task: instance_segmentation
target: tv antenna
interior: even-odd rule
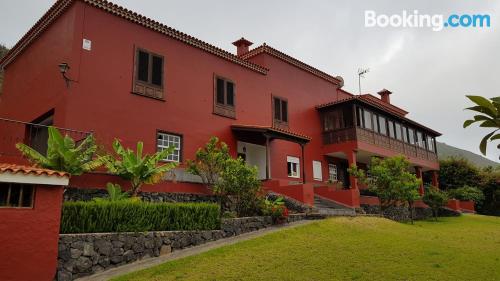
[[[364,75],[369,72],[369,68],[363,69],[364,68],[359,68],[358,71],[358,82],[359,90],[359,94],[361,94],[361,78],[364,78]]]

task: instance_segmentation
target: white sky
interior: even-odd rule
[[[500,96],[500,31],[499,27],[500,1],[356,1],[256,0],[252,1],[228,0],[210,1],[112,0],[116,3],[229,51],[235,52],[235,47],[230,43],[243,36],[253,42],[256,47],[264,42],[325,72],[344,77],[346,89],[354,93],[358,93],[357,70],[361,67],[371,69],[362,81],[363,93],[375,93],[384,87],[392,91],[391,102],[410,112],[409,117],[444,134],[437,140],[478,153],[478,145],[483,136],[492,130],[476,127],[463,130],[462,123],[473,114],[462,109],[471,105],[464,96],[469,93],[489,97]],[[491,28],[475,28],[445,29],[437,33],[428,28],[364,28],[364,10],[373,10],[378,14],[401,14],[404,9],[411,13],[416,9],[421,14],[489,14],[491,18]],[[0,42],[11,48],[33,24],[53,4],[54,0],[0,0]],[[496,147],[499,142],[488,145],[488,158],[499,161],[500,151]]]

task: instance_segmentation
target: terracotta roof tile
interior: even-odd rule
[[[395,116],[407,122],[416,126],[424,129],[438,136],[442,134],[425,126],[404,116],[409,113],[400,108],[390,104],[388,104],[373,96],[369,94],[365,94],[363,95],[356,95],[343,99],[323,104],[316,106],[316,109],[321,109],[329,107],[334,105],[339,104],[350,101],[357,100],[375,107],[383,111],[390,113]]]
[[[155,31],[212,54],[262,74],[266,74],[268,69],[240,58],[233,54],[196,38],[132,11],[112,3],[105,0],[59,0],[50,8],[6,55],[0,61],[0,69],[5,67],[12,61],[30,44],[56,19],[75,1],[81,1],[87,4],[105,11],[109,13],[120,17]]]
[[[266,53],[278,58],[291,64],[314,75],[326,80],[334,84],[338,85],[343,86],[343,79],[338,76],[334,77],[305,63],[282,52],[276,49],[269,46],[264,43],[264,44],[251,50],[247,53],[240,56],[243,59],[247,60],[257,55],[262,53]]]
[[[354,95],[350,97],[334,101],[316,106],[318,109],[341,103],[343,103],[350,100],[360,100],[370,104],[383,110],[388,111],[394,114],[401,116],[405,116],[408,112],[394,105],[385,103],[378,98],[369,94],[364,94],[362,95]]]
[[[244,125],[240,124],[236,124],[231,126],[233,128],[239,128],[258,129],[267,130],[269,131],[276,132],[284,134],[291,136],[309,141],[312,139],[308,136],[298,133],[292,131],[279,128],[270,126],[254,125],[250,125],[246,124]]]
[[[70,177],[69,173],[46,169],[27,166],[14,164],[0,163],[0,173],[5,173],[7,172],[17,174],[17,173],[21,173],[27,175],[29,174],[38,176],[43,175],[47,176],[66,177]]]

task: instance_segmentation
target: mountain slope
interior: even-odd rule
[[[450,157],[462,157],[479,167],[495,166],[499,166],[500,163],[493,161],[482,156],[469,151],[465,150],[443,143],[437,142],[438,158],[443,159]]]

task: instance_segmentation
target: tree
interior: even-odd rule
[[[460,200],[465,201],[473,201],[477,204],[480,204],[485,198],[483,193],[479,188],[470,186],[465,186],[450,191],[449,193],[450,197]]]
[[[440,208],[444,207],[447,203],[449,198],[447,193],[442,191],[437,188],[433,187],[432,187],[426,191],[422,199],[424,203],[428,205],[431,209],[434,217],[437,222],[437,218],[438,214]]]
[[[246,216],[255,215],[256,211],[260,206],[259,194],[261,190],[261,183],[258,177],[258,172],[256,167],[247,166],[241,158],[233,159],[231,158],[226,161],[220,174],[220,179],[214,186],[213,190],[214,194],[221,196],[223,203],[228,201],[230,196],[235,200],[235,205],[238,216]]]
[[[187,172],[200,177],[203,183],[210,189],[212,189],[218,181],[221,174],[225,167],[226,162],[231,158],[229,154],[229,147],[223,142],[219,142],[218,137],[212,137],[204,148],[199,148],[196,153],[196,157],[194,161],[189,159],[187,162]]]
[[[479,170],[472,164],[468,160],[461,158],[450,157],[449,159],[440,160],[439,185],[441,189],[448,190],[458,188],[467,185],[475,185],[480,179],[479,174]]]
[[[397,156],[381,159],[373,156],[369,170],[371,176],[367,177],[365,172],[354,165],[349,168],[349,172],[356,177],[362,182],[368,186],[369,190],[375,193],[379,198],[381,202],[381,207],[383,210],[391,206],[396,206],[403,201],[408,206],[410,213],[410,218],[413,224],[413,205],[414,201],[419,199],[418,189],[421,183],[421,179],[419,179],[413,174],[409,170],[410,165],[408,160],[402,154]]]
[[[93,170],[103,165],[107,157],[105,156],[94,158],[95,153],[97,149],[93,135],[88,135],[77,147],[75,142],[70,136],[66,135],[63,137],[57,128],[53,127],[48,127],[48,138],[46,155],[43,155],[34,149],[25,144],[21,143],[16,144],[17,149],[34,164],[43,168],[66,172],[72,175],[79,175]]]
[[[486,156],[486,149],[488,141],[500,140],[500,133],[496,133],[500,130],[500,97],[496,97],[489,99],[479,96],[467,95],[469,96],[465,96],[477,105],[476,106],[465,108],[468,110],[479,112],[480,114],[474,116],[473,119],[467,120],[464,122],[463,127],[465,128],[469,126],[474,123],[479,122],[481,127],[489,128],[493,128],[494,130],[483,137],[480,143],[479,147],[482,154]],[[500,145],[497,147],[500,148]]]
[[[131,196],[136,197],[140,192],[143,184],[155,184],[161,182],[168,171],[177,166],[177,163],[172,162],[161,165],[157,165],[161,161],[168,155],[173,152],[174,147],[170,147],[151,155],[147,154],[143,157],[143,142],[138,142],[135,153],[133,150],[123,147],[119,140],[115,140],[112,145],[115,153],[115,157],[108,157],[105,163],[108,171],[125,179],[131,181]]]
[[[493,215],[500,215],[500,165],[495,169],[491,168],[493,167],[486,168],[479,173],[480,177],[479,187],[482,191],[484,195],[485,199],[481,204],[477,206],[477,210],[479,213]]]

